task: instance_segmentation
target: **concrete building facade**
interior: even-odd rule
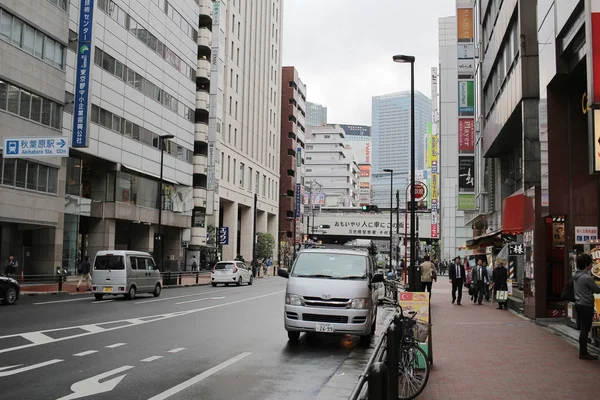
[[[280,146],[279,221],[279,237],[281,241],[292,238],[296,244],[301,240],[303,218],[302,213],[302,204],[304,183],[304,157],[306,145],[306,86],[301,80],[295,67],[287,66],[282,68],[281,109],[281,142]]]
[[[307,127],[319,126],[323,126],[327,124],[327,107],[316,103],[307,102],[307,108],[306,115],[307,113],[306,119]]]
[[[62,137],[63,108],[65,103],[65,76],[67,68],[67,47],[69,40],[67,4],[63,1],[34,0],[25,2],[16,0],[3,0],[0,5],[0,138],[27,138],[25,145],[37,146],[37,137]],[[3,149],[3,156],[0,160],[2,171],[0,182],[0,259],[6,260],[11,253],[15,255],[21,267],[17,274],[23,273],[27,275],[53,273],[56,265],[61,265],[64,216],[65,173],[61,167],[66,164],[63,158],[4,158],[7,149]]]

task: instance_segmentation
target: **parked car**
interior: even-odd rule
[[[226,287],[230,284],[235,284],[239,286],[246,282],[249,286],[253,284],[253,276],[252,272],[246,264],[242,261],[235,260],[233,261],[221,261],[216,264],[215,265],[211,273],[211,282],[213,287],[217,286],[217,284],[224,284]]]
[[[11,305],[16,303],[18,299],[20,292],[20,286],[18,282],[14,279],[10,277],[6,276],[0,276],[0,297],[5,305],[6,304]]]
[[[148,252],[109,250],[107,251],[99,251],[96,255],[92,270],[92,291],[97,301],[102,299],[104,295],[123,295],[129,299],[134,299],[137,293],[151,293],[156,297],[160,296],[162,285],[160,279],[160,272],[156,267],[153,258]]]
[[[334,334],[349,334],[361,336],[361,344],[367,344],[371,342],[376,327],[378,290],[374,285],[383,282],[383,275],[375,272],[376,264],[366,252],[328,249],[313,249],[300,252],[294,263],[290,273],[280,269],[278,275],[289,279],[287,284],[284,311],[284,326],[288,333],[288,339],[293,342],[298,340],[301,332],[310,332]]]

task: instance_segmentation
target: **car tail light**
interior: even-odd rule
[[[94,285],[92,288],[93,291],[96,291],[97,289],[96,285],[95,287]]]
[[[119,291],[124,292],[125,291],[125,287],[119,287]]]

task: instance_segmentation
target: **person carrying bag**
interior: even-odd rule
[[[494,300],[498,305],[498,309],[502,309],[507,310],[508,290],[507,282],[508,276],[508,272],[504,264],[504,259],[500,259],[496,261],[496,268],[494,268],[492,275],[492,282],[490,286],[490,290],[494,290]]]

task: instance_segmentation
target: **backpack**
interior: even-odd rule
[[[561,299],[565,301],[574,302],[576,301],[574,291],[574,281],[571,277],[565,285],[561,294]]]

